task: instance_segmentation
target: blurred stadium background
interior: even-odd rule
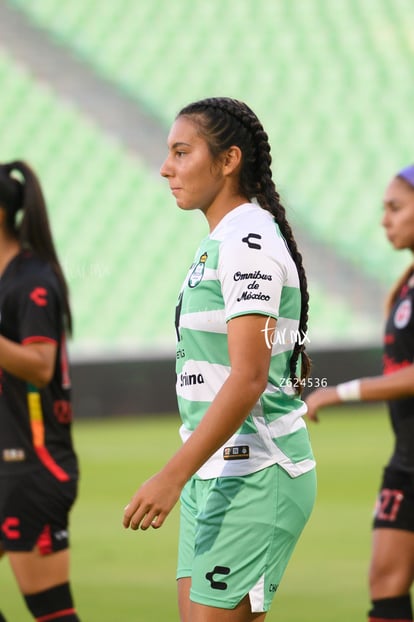
[[[158,172],[166,153],[166,136],[176,112],[189,101],[211,95],[226,95],[243,99],[255,110],[270,135],[276,181],[305,258],[311,294],[309,350],[316,363],[314,376],[327,375],[332,382],[379,368],[383,299],[394,279],[411,258],[390,249],[380,227],[383,187],[398,169],[413,161],[414,41],[414,0],[53,0],[0,0],[0,161],[24,157],[40,174],[48,202],[55,236],[71,288],[76,332],[71,346],[77,415],[86,416],[74,429],[82,466],[81,494],[73,518],[73,579],[80,613],[90,622],[123,619],[138,622],[176,619],[174,574],[177,521],[176,508],[163,530],[144,535],[125,533],[120,526],[122,509],[138,483],[159,468],[179,443],[174,417],[87,420],[87,416],[175,411],[173,314],[176,295],[199,238],[207,231],[201,214],[181,214]],[[363,618],[368,605],[366,574],[369,552],[370,515],[381,466],[389,450],[390,436],[385,411],[378,406],[327,416],[317,430],[310,430],[319,465],[319,500],[268,619],[346,622]],[[0,564],[1,605],[7,619],[20,622],[30,619],[6,564]],[[352,460],[343,465],[343,442]]]
[[[345,356],[353,349],[365,352],[380,345],[382,329],[382,301],[387,290],[409,258],[390,249],[380,228],[382,191],[395,171],[413,161],[412,109],[414,92],[414,3],[410,0],[181,0],[172,3],[165,0],[0,0],[0,160],[22,157],[31,162],[43,181],[60,255],[70,283],[76,324],[72,352],[79,380],[81,414],[98,414],[105,409],[105,400],[97,401],[96,394],[105,390],[107,378],[121,377],[117,404],[122,411],[119,394],[136,397],[132,384],[147,394],[151,377],[166,378],[171,386],[174,343],[173,310],[184,269],[191,261],[195,245],[207,230],[202,215],[180,213],[158,171],[166,153],[166,139],[171,122],[180,107],[194,99],[218,94],[244,99],[257,113],[271,137],[274,175],[300,244],[308,273],[311,299],[309,340],[311,353],[332,352]],[[87,374],[99,364],[101,369],[92,381]],[[164,410],[172,394],[154,389],[168,398],[159,407]],[[143,411],[149,411],[144,396]],[[145,368],[134,366],[145,360]]]

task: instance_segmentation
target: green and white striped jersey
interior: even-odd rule
[[[227,214],[210,234],[201,242],[180,293],[176,313],[177,347],[177,397],[182,424],[180,431],[183,442],[189,438],[230,373],[230,366],[227,343],[227,324],[232,318],[247,314],[259,314],[278,319],[275,334],[266,331],[257,335],[257,339],[266,339],[272,353],[267,387],[242,426],[197,472],[202,479],[224,476],[236,476],[252,473],[278,462],[293,478],[311,470],[315,465],[307,429],[303,417],[306,412],[306,405],[296,394],[290,383],[289,361],[295,341],[300,337],[298,330],[301,306],[298,272],[273,216],[254,203],[241,205]]]

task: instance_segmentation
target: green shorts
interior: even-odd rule
[[[234,609],[244,597],[249,594],[252,612],[268,611],[297,541],[312,511],[316,494],[316,474],[314,470],[293,479],[277,464],[259,471],[242,477],[227,477],[205,480],[194,477],[187,483],[182,493],[177,578],[191,577],[190,600],[201,604],[228,609]]]

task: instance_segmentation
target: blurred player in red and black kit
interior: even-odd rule
[[[42,191],[37,176],[25,162],[16,162],[0,165],[0,481],[0,555],[6,553],[20,590],[33,617],[38,621],[79,622],[72,599],[69,581],[68,515],[77,494],[78,471],[77,458],[72,445],[71,430],[70,384],[64,335],[71,333],[71,315],[66,282],[55,250]],[[5,620],[0,612],[0,621]]]
[[[414,579],[414,264],[410,265],[398,281],[390,294],[387,309],[388,314],[384,342],[384,375],[353,380],[331,387],[315,390],[307,399],[309,418],[317,422],[317,411],[322,407],[346,401],[387,401],[395,440],[394,451],[384,471],[374,516],[372,553],[369,578],[372,607],[369,613],[369,622],[386,622],[390,620],[402,622],[413,622],[410,592]],[[382,223],[388,239],[396,250],[408,249],[414,252],[414,164],[399,172],[387,186],[384,198],[384,213]]]

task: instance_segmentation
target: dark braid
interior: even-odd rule
[[[301,255],[286,217],[286,213],[272,178],[270,146],[267,134],[254,112],[243,102],[229,98],[208,98],[191,104],[182,109],[177,116],[190,116],[196,119],[199,130],[206,140],[213,158],[217,158],[222,152],[234,145],[239,147],[243,154],[239,183],[239,191],[251,200],[255,198],[261,207],[270,212],[275,219],[285,240],[298,272],[301,295],[301,311],[299,325],[299,340],[295,341],[294,349],[290,361],[290,375],[293,383],[300,394],[302,386],[297,380],[296,372],[299,356],[301,356],[301,379],[306,379],[310,372],[310,360],[306,352],[304,343],[307,333],[309,298],[306,276]]]

